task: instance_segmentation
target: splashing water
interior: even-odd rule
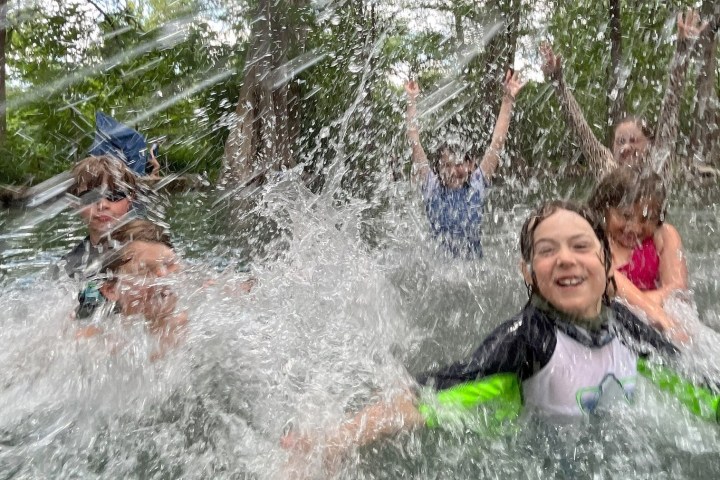
[[[342,27],[350,16],[333,2],[313,2],[316,26],[310,46],[263,76],[271,90],[288,86],[299,91],[294,108],[319,111],[299,133],[299,167],[268,175],[265,185],[252,182],[268,172],[254,170],[246,186],[209,193],[199,192],[153,197],[149,214],[169,223],[177,249],[185,259],[185,271],[167,279],[190,319],[182,344],[157,361],[150,360],[157,346],[142,320],[102,311],[94,317],[105,333],[92,339],[76,339],[77,322],[71,319],[79,286],[68,279],[52,279],[52,267],[83,235],[66,199],[51,201],[67,184],[38,189],[28,206],[35,210],[0,212],[0,312],[0,478],[287,478],[289,456],[278,441],[289,429],[317,433],[330,429],[362,407],[412,386],[412,376],[466,357],[493,328],[520,309],[528,298],[518,268],[518,230],[537,197],[581,197],[580,187],[542,177],[547,160],[558,156],[573,164],[579,156],[555,130],[551,87],[526,93],[524,122],[506,159],[532,157],[531,167],[539,171],[526,181],[504,171],[486,206],[482,261],[449,259],[431,235],[415,188],[387,181],[388,161],[407,158],[403,119],[404,101],[388,79],[387,71],[420,69],[432,79],[418,106],[423,124],[434,126],[425,138],[444,128],[462,130],[474,150],[483,151],[489,139],[489,105],[478,105],[477,65],[483,62],[491,79],[503,68],[482,57],[510,24],[510,19],[475,26],[476,38],[453,44],[451,24],[452,14],[417,13],[433,31],[419,40],[435,47],[402,56],[392,49],[415,40],[390,21],[405,14],[404,6],[387,5],[354,13],[363,24]],[[529,415],[502,433],[430,430],[401,435],[352,451],[331,473],[337,478],[595,478],[718,478],[719,428],[693,417],[677,400],[641,380],[633,406],[620,403],[580,424],[549,425]],[[7,110],[26,108],[111,70],[98,91],[68,93],[58,111],[72,111],[68,124],[82,124],[91,99],[103,99],[105,107],[117,108],[115,77],[127,80],[149,74],[121,109],[129,123],[156,122],[154,128],[180,131],[172,147],[191,158],[175,171],[208,168],[195,157],[218,161],[225,129],[237,123],[232,110],[240,81],[234,53],[211,29],[194,29],[207,19],[198,15],[171,20],[124,49],[122,37],[134,28],[119,28],[101,38],[109,53],[8,100]],[[708,202],[684,191],[688,202],[673,200],[670,217],[684,238],[694,295],[692,302],[676,299],[666,307],[699,334],[683,365],[694,378],[718,380],[720,305],[717,191]],[[589,23],[585,18],[553,19],[559,49],[565,47],[565,65],[579,69],[578,78],[592,78],[582,102],[606,97],[586,64],[586,57],[604,68],[608,59],[579,42],[575,52],[567,33]],[[633,56],[619,73],[620,86],[642,76],[643,101],[633,103],[638,110],[657,94],[658,78],[646,79]],[[298,469],[309,478],[326,477],[321,452],[313,450]],[[259,17],[243,13],[232,36],[233,47],[250,38]],[[211,2],[218,12],[247,8],[235,2]],[[80,152],[78,131],[69,131],[61,140]],[[248,294],[238,287],[251,275],[258,283]],[[15,136],[33,145],[37,139],[18,127]],[[173,172],[155,185],[153,195],[177,177]],[[308,175],[321,180],[311,190],[302,183]],[[671,23],[650,53],[657,56]],[[328,48],[323,38],[342,38]],[[206,34],[207,43],[187,43]],[[534,50],[536,37],[522,39]],[[345,72],[344,78],[327,73],[333,69]],[[190,73],[187,56],[198,63]]]
[[[290,427],[320,430],[340,423],[347,413],[408,385],[412,374],[467,356],[488,331],[519,308],[525,300],[520,277],[515,272],[517,231],[524,215],[523,208],[502,209],[497,203],[485,237],[486,258],[480,263],[447,259],[427,235],[422,212],[411,193],[381,215],[368,219],[364,201],[338,207],[293,181],[280,181],[264,188],[263,200],[253,211],[276,223],[281,236],[266,241],[280,250],[250,269],[259,282],[250,294],[239,294],[232,286],[248,275],[228,267],[221,273],[207,273],[218,250],[204,249],[219,239],[179,228],[189,265],[173,285],[191,319],[184,345],[156,363],[148,359],[153,346],[140,321],[122,322],[110,316],[108,331],[101,339],[75,340],[71,326],[75,284],[45,280],[6,279],[0,306],[5,313],[0,342],[2,355],[0,432],[3,440],[0,467],[15,478],[85,476],[94,477],[193,478],[247,476],[272,479],[283,475],[286,457],[277,440]],[[597,478],[633,475],[681,478],[717,474],[717,427],[695,419],[673,399],[642,383],[636,403],[584,424],[551,426],[525,421],[505,435],[479,435],[467,432],[429,431],[392,439],[351,454],[336,473],[339,478],[464,478],[476,475],[574,478],[591,475]],[[368,243],[367,231],[386,231]],[[216,284],[202,288],[209,276]],[[315,456],[307,464],[320,468]],[[195,198],[186,208],[198,206]]]

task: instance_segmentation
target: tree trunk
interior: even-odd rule
[[[0,0],[0,151],[5,147],[7,132],[6,92],[6,67],[7,13],[7,0]]]
[[[510,68],[514,66],[517,49],[517,40],[519,33],[521,9],[521,0],[512,0],[511,5],[511,10],[505,36],[506,36],[508,47],[506,51],[506,68]]]
[[[516,53],[519,24],[521,12],[521,0],[513,0],[508,4],[503,3],[499,6],[497,12],[505,22],[504,29],[498,32],[486,45],[484,54],[476,61],[470,62],[468,70],[468,78],[474,81],[475,87],[479,93],[474,101],[469,104],[466,111],[474,111],[474,117],[470,114],[468,122],[474,125],[480,125],[482,131],[489,133],[483,137],[489,140],[494,124],[496,113],[502,100],[503,89],[502,85],[507,69],[513,67]],[[475,17],[475,21],[479,22],[484,19]]]
[[[700,65],[696,82],[696,98],[690,142],[690,159],[716,166],[720,166],[720,103],[715,85],[717,80],[716,73],[717,66],[718,34],[717,29],[720,18],[720,5],[715,4],[714,0],[704,0],[702,7],[702,16],[711,20],[711,24],[699,40],[698,50],[700,57]]]
[[[622,51],[621,5],[619,0],[609,0],[609,21],[611,46],[610,57],[610,63],[608,66],[608,77],[609,81],[606,99],[609,119],[611,120],[610,125],[606,132],[606,145],[612,145],[613,139],[614,126],[618,124],[621,119],[625,109],[624,92],[624,86],[620,74]]]
[[[454,13],[455,32],[458,45],[462,45],[465,43],[464,32],[463,23],[462,25],[463,19],[463,15],[459,11],[455,10]]]
[[[291,118],[292,113],[298,113],[294,108],[296,89],[289,89],[284,68],[291,43],[290,32],[297,32],[297,28],[290,28],[287,19],[287,4],[273,0],[260,0],[257,19],[253,26],[252,36],[253,40],[246,57],[244,77],[236,110],[236,119],[225,145],[223,172],[220,179],[221,185],[238,186],[251,181],[261,182],[268,171],[295,166],[292,147],[295,122]]]

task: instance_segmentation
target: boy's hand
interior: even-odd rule
[[[410,101],[414,101],[416,100],[420,92],[419,84],[414,80],[410,80],[405,83],[404,87]]]
[[[518,73],[511,70],[507,70],[503,84],[503,86],[505,95],[507,95],[513,100],[515,99],[526,83],[521,81]]]

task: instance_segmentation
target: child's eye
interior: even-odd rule
[[[548,247],[540,247],[537,251],[536,253],[541,256],[547,256],[553,253],[554,249],[552,247],[546,246]]]
[[[592,246],[588,243],[579,243],[574,245],[575,250],[582,251],[586,251]]]

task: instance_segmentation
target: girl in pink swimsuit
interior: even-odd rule
[[[653,236],[644,239],[640,245],[635,247],[632,251],[630,260],[616,269],[621,273],[639,289],[642,291],[655,290],[659,287],[659,273],[660,261]]]
[[[617,296],[625,299],[627,303],[645,313],[650,323],[660,330],[677,329],[677,322],[663,311],[663,303],[675,290],[687,290],[687,270],[680,235],[674,227],[664,221],[666,193],[662,180],[656,172],[638,167],[623,166],[616,169],[604,177],[596,187],[589,201],[590,207],[605,220],[605,229],[611,245],[617,290]]]

